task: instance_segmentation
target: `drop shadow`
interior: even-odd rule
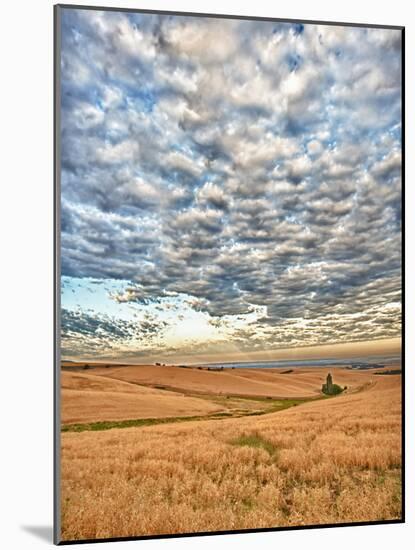
[[[34,536],[44,541],[49,543],[53,543],[53,527],[49,525],[50,526],[24,525],[20,527],[21,529]]]

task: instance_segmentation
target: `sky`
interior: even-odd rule
[[[76,360],[192,362],[277,357],[281,350],[357,349],[378,342],[380,351],[399,340],[401,329],[401,34],[400,30],[146,14],[62,8],[61,23],[61,358]]]

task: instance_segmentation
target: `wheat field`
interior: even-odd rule
[[[133,365],[128,367],[122,366],[115,366],[104,368],[96,366],[91,372],[99,376],[152,387],[156,386],[189,392],[204,392],[214,394],[237,394],[247,396],[302,398],[317,397],[328,371],[328,367],[296,368],[292,369],[276,368],[252,369],[248,368],[238,369],[225,369],[219,373],[195,367],[189,368],[183,368],[176,366]],[[350,388],[357,387],[370,380],[373,376],[367,371],[359,371],[336,367],[336,379],[341,385],[346,385]]]
[[[65,372],[61,372],[61,420],[63,424],[84,422],[124,420],[134,418],[153,418],[181,416],[206,415],[221,411],[221,407],[214,403],[182,394],[139,385],[92,374]]]
[[[62,464],[61,506],[62,510],[62,540],[72,540],[229,530],[399,519],[401,514],[401,376],[377,376],[374,383],[362,391],[320,401],[310,402],[279,412],[257,417],[187,422],[136,428],[114,429],[99,432],[63,433],[61,442]]]

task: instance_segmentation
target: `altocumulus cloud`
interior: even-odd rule
[[[228,324],[227,335],[241,349],[259,349],[393,337],[400,334],[401,144],[401,31],[329,26],[305,25],[62,9],[62,272],[66,277],[129,281],[124,290],[111,297],[121,306],[155,303],[167,296],[190,296],[197,310],[206,313],[214,325]],[[109,323],[98,311],[80,316],[70,313],[63,316],[63,329],[74,351],[78,337],[83,352],[111,334],[121,350],[136,329],[133,321]],[[232,331],[228,325],[239,316],[249,316],[255,311],[263,312]],[[133,339],[138,354],[144,348]]]

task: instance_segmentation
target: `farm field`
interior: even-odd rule
[[[289,369],[283,368],[247,368],[233,369],[227,368],[222,371],[214,371],[199,367],[192,367],[141,365],[123,366],[111,365],[103,367],[98,365],[88,367],[87,371],[78,368],[75,374],[79,376],[87,374],[157,389],[183,391],[181,392],[205,393],[217,395],[233,395],[284,398],[307,398],[319,396],[321,385],[330,369],[335,372],[338,384],[347,385],[350,390],[357,388],[373,379],[374,371],[362,371],[336,367],[315,367],[307,368],[301,367]],[[75,371],[63,371],[66,373]]]
[[[216,394],[233,394],[247,396],[305,398],[318,396],[328,368],[292,369],[293,373],[283,374],[288,369],[226,369],[222,371],[208,371],[207,369],[185,368],[174,366],[164,366],[160,367],[148,366],[138,366],[136,367],[118,367],[102,369],[97,368],[95,373],[122,380],[147,385],[154,385],[163,386],[170,389],[175,388],[183,390]],[[370,373],[342,369],[338,369],[338,378],[340,383],[352,386],[358,386],[370,379]]]
[[[76,370],[63,370],[61,378],[61,420],[68,430],[70,425],[139,419],[154,419],[195,417],[213,415],[227,415],[234,416],[279,410],[306,400],[321,398],[321,387],[328,372],[328,368],[266,369],[228,369],[224,371],[210,371],[206,369],[148,365],[104,367],[88,365],[87,371],[82,366]],[[375,374],[369,371],[355,371],[336,367],[336,380],[351,393],[373,383]]]
[[[343,369],[331,369],[335,382],[350,385],[345,393],[333,398],[304,401],[279,412],[262,411],[263,415],[194,420],[139,427],[62,433],[62,539],[69,540],[272,527],[400,519],[401,513],[401,376],[377,376],[372,372],[354,372]],[[128,395],[140,397],[152,395],[161,412],[171,393],[178,399],[190,399],[225,410],[223,396],[214,395],[212,382],[210,399],[204,394],[200,398],[163,390],[147,395],[151,388],[126,382],[128,368],[108,369],[111,378],[95,374],[76,374],[90,383],[103,385],[98,391]],[[303,373],[282,374],[260,370],[258,384],[274,388],[275,396],[287,393],[293,379],[304,380],[304,389],[313,384],[317,398],[321,381],[330,369],[303,369]],[[254,372],[238,372],[238,379],[245,388],[249,382],[255,387]],[[81,388],[85,382],[65,376],[66,391],[75,384],[77,392],[93,390]],[[193,385],[196,374],[181,368],[181,385],[190,372],[187,388]],[[253,403],[256,411],[265,402],[239,398],[245,403]],[[226,373],[195,371],[221,378]],[[137,380],[139,367],[134,367],[130,380]],[[273,376],[284,379],[278,391]],[[151,380],[149,367],[141,379]],[[85,423],[91,417],[86,409]],[[231,387],[236,388],[236,374]],[[111,377],[120,374],[120,380]]]
[[[199,415],[212,413],[220,411],[221,407],[215,403],[168,391],[142,386],[91,374],[67,372],[62,372],[61,385],[61,420],[63,424],[82,422],[88,422],[137,418]]]

